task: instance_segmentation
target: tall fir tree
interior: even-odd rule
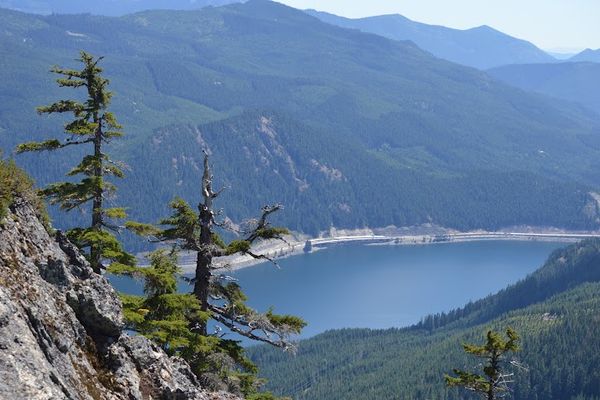
[[[464,344],[463,347],[466,352],[487,361],[483,368],[483,375],[457,369],[453,370],[455,377],[447,375],[445,377],[447,386],[452,387],[461,387],[479,394],[485,399],[490,400],[495,400],[509,393],[509,386],[512,374],[505,371],[506,357],[508,353],[519,351],[519,335],[511,328],[507,328],[506,333],[507,339],[504,339],[500,333],[489,330],[486,337],[486,343],[482,345]]]
[[[109,80],[102,76],[103,69],[99,65],[102,57],[97,58],[81,50],[79,60],[83,65],[81,70],[67,69],[54,67],[51,71],[61,76],[57,79],[58,86],[76,89],[85,88],[87,97],[84,102],[73,100],[60,100],[52,104],[37,108],[38,114],[72,114],[74,119],[65,125],[64,132],[68,136],[65,140],[51,139],[45,141],[23,143],[17,147],[17,153],[47,151],[52,151],[72,146],[89,146],[90,150],[82,159],[79,164],[66,174],[70,177],[82,175],[80,182],[65,182],[55,183],[42,190],[42,194],[48,198],[51,204],[56,204],[66,211],[83,208],[91,202],[91,224],[87,227],[70,229],[68,237],[82,249],[88,249],[87,256],[94,271],[101,274],[104,260],[126,264],[132,264],[135,260],[133,256],[125,252],[114,233],[119,228],[111,221],[127,217],[124,208],[105,208],[105,203],[115,191],[115,186],[107,181],[107,177],[123,178],[124,174],[119,164],[111,160],[105,151],[105,145],[122,136],[121,128],[112,112],[107,111],[113,94],[108,90]]]
[[[287,229],[273,226],[267,219],[282,208],[278,205],[264,207],[259,218],[250,222],[242,237],[227,244],[221,239],[216,230],[221,225],[217,221],[213,202],[222,191],[213,191],[213,180],[208,155],[205,153],[201,192],[202,196],[196,211],[183,199],[176,199],[170,204],[173,214],[159,223],[166,229],[160,229],[150,225],[128,222],[128,228],[142,235],[155,237],[160,241],[172,243],[176,249],[196,252],[196,265],[192,295],[199,309],[187,314],[188,326],[194,338],[178,352],[191,364],[198,376],[208,383],[217,381],[226,382],[228,391],[232,389],[231,383],[236,381],[243,395],[249,395],[255,391],[258,382],[256,377],[257,369],[246,356],[240,342],[229,338],[218,328],[211,332],[209,328],[209,321],[214,321],[217,326],[221,325],[231,332],[250,339],[288,350],[293,349],[292,335],[298,334],[305,325],[304,321],[296,316],[275,314],[271,309],[261,314],[246,304],[247,299],[239,284],[221,273],[213,263],[213,258],[243,253],[254,258],[275,262],[268,255],[254,253],[251,246],[261,240],[282,239]],[[158,304],[148,308],[146,304],[126,301],[133,321],[141,315],[148,318]],[[139,274],[138,269],[116,266],[111,272],[133,275]],[[166,345],[173,349],[173,339]]]

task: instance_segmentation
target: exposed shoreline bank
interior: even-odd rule
[[[286,242],[278,241],[265,242],[255,248],[256,253],[263,254],[276,260],[325,249],[330,246],[352,243],[358,243],[366,245],[391,246],[424,245],[447,243],[455,243],[479,241],[539,241],[572,243],[589,238],[600,237],[600,232],[487,232],[479,231],[477,232],[451,232],[439,234],[413,234],[399,235],[353,234],[314,238],[306,236],[296,236],[288,238]],[[238,256],[225,257],[215,260],[217,266],[221,268],[223,272],[230,272],[268,262],[264,260],[256,260],[249,256]],[[194,273],[195,263],[192,255],[182,255],[180,265],[184,274]],[[307,243],[310,243],[310,250],[306,251]]]

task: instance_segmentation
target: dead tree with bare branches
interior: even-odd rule
[[[194,345],[189,345],[179,353],[193,365],[200,376],[215,373],[230,376],[227,371],[241,371],[247,374],[241,379],[248,379],[248,375],[256,374],[255,366],[246,358],[239,342],[231,339],[230,332],[253,340],[266,343],[287,350],[294,350],[292,335],[300,333],[306,322],[293,315],[277,315],[271,310],[261,313],[246,305],[247,298],[238,283],[220,272],[213,262],[215,258],[239,254],[276,263],[272,257],[253,251],[253,245],[264,240],[284,240],[283,235],[288,233],[287,229],[274,226],[268,221],[271,216],[283,208],[278,204],[262,207],[260,218],[246,222],[246,229],[237,233],[239,238],[226,244],[217,232],[226,225],[216,220],[221,214],[214,208],[214,202],[224,190],[213,190],[213,179],[208,154],[205,152],[201,191],[202,195],[196,211],[185,200],[177,198],[171,202],[172,214],[160,222],[161,228],[137,223],[129,223],[127,227],[141,235],[151,236],[157,241],[170,243],[178,249],[196,253],[196,266],[193,281],[193,294],[197,301],[199,309],[190,320],[189,332],[192,338],[183,341]],[[211,320],[215,322],[216,328],[211,331]]]

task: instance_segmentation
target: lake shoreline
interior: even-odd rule
[[[550,232],[546,231],[530,232],[480,232],[451,232],[439,234],[430,234],[384,235],[368,234],[344,235],[313,238],[306,236],[297,236],[286,239],[286,242],[278,241],[271,241],[263,243],[255,248],[256,253],[265,255],[277,261],[290,257],[320,251],[332,246],[354,243],[375,246],[406,246],[483,241],[520,241],[557,242],[572,243],[589,238],[600,237],[600,232],[589,232],[585,233],[573,232]],[[258,260],[249,256],[237,255],[214,260],[219,272],[232,272],[267,262],[263,259]],[[184,274],[192,274],[195,269],[195,263],[192,256],[182,256],[180,264]],[[305,247],[310,241],[310,251],[306,251]]]
[[[552,252],[564,246],[553,237],[535,241],[495,240],[473,240],[475,235],[469,235],[469,242],[461,243],[444,242],[430,246],[407,243],[401,247],[380,244],[390,243],[371,237],[365,242],[365,235],[351,237],[321,238],[320,242],[335,240],[340,245],[328,244],[309,256],[302,255],[281,261],[281,270],[267,263],[251,268],[215,271],[214,275],[228,276],[243,286],[250,308],[264,311],[275,305],[277,313],[302,316],[309,324],[301,336],[307,338],[328,330],[347,327],[381,329],[410,326],[426,315],[449,311],[494,293],[522,279],[544,264]],[[110,277],[119,292],[143,295],[143,282],[127,277]],[[190,293],[190,282],[182,279],[177,283],[181,293]],[[572,241],[573,236],[562,239]]]

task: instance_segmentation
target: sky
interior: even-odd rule
[[[419,22],[441,25],[461,29],[465,29],[483,25],[488,25],[512,36],[527,40],[546,50],[564,52],[574,52],[589,48],[595,49],[600,48],[600,0],[276,0],[282,3],[301,9],[310,8],[352,18],[397,13]]]

